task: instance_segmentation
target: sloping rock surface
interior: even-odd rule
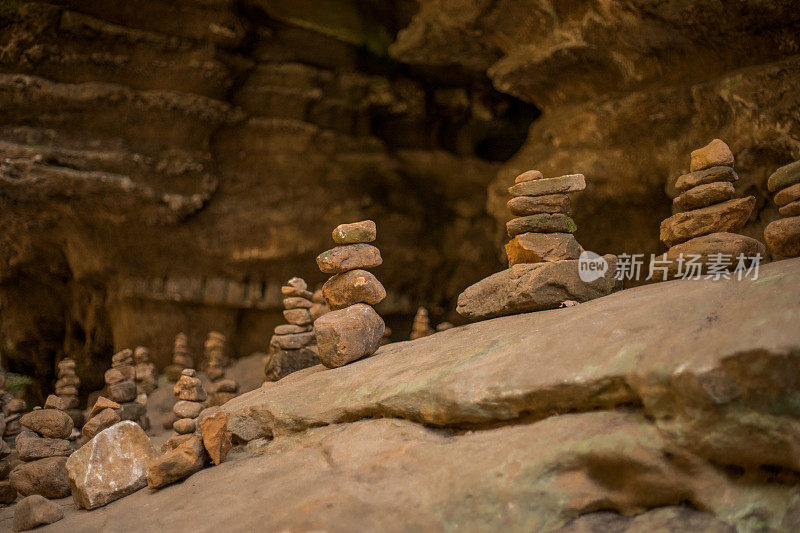
[[[491,320],[438,333],[418,340],[384,346],[374,356],[336,369],[309,368],[237,398],[223,406],[240,445],[226,462],[158,492],[141,491],[91,513],[70,513],[58,527],[77,531],[182,529],[246,531],[250,530],[523,531],[749,531],[764,527],[781,532],[800,528],[800,435],[796,400],[800,390],[800,260],[787,260],[763,266],[756,281],[673,281],[627,290],[573,307]]]

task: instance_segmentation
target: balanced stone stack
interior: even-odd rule
[[[67,457],[73,452],[69,439],[73,429],[73,420],[65,411],[65,402],[57,396],[51,394],[46,401],[44,409],[38,407],[21,417],[20,422],[24,428],[15,439],[16,452],[23,463],[14,468],[10,474],[9,480],[18,493],[24,496],[36,494],[52,499],[69,496],[70,492],[66,468]]]
[[[143,346],[139,346],[134,349],[135,377],[135,383],[137,387],[137,391],[138,395],[148,395],[154,391],[158,386],[158,372],[155,364],[151,362],[149,349]]]
[[[173,393],[178,400],[173,407],[173,412],[176,418],[172,428],[180,435],[193,433],[197,428],[196,419],[205,407],[203,403],[207,400],[207,395],[202,386],[201,382],[196,376],[196,371],[190,368],[186,368],[182,372],[180,377],[173,387]]]
[[[525,312],[557,308],[566,300],[587,301],[610,293],[615,287],[616,257],[612,255],[596,256],[605,266],[596,276],[581,277],[578,260],[583,250],[573,235],[577,227],[571,216],[571,199],[567,194],[585,190],[585,177],[580,173],[547,178],[537,170],[530,170],[516,177],[514,185],[508,189],[513,198],[507,204],[512,214],[516,216],[505,225],[511,239],[505,247],[509,263],[508,269],[488,277],[469,287],[459,296],[457,310],[463,316],[473,321]]]
[[[323,295],[330,312],[317,319],[314,326],[320,360],[327,367],[334,368],[373,354],[379,348],[385,328],[384,322],[373,307],[385,298],[387,292],[374,275],[364,269],[373,268],[383,264],[379,249],[369,244],[375,240],[377,232],[375,222],[368,220],[359,222],[337,226],[332,233],[333,241],[339,245],[317,256],[317,265],[323,273],[334,275],[323,285]]]
[[[177,334],[174,343],[172,364],[166,367],[164,372],[170,382],[175,382],[180,378],[182,370],[186,368],[194,368],[194,360],[188,346],[188,337],[182,332]]]
[[[87,416],[87,420],[82,429],[83,436],[89,440],[105,429],[121,421],[119,414],[121,410],[121,406],[117,403],[100,395]]]
[[[775,193],[774,200],[779,207],[779,213],[783,218],[769,223],[766,227],[764,233],[765,241],[774,255],[786,258],[800,256],[800,160],[780,168],[768,178],[767,186],[770,192]]]
[[[276,326],[274,334],[270,340],[270,347],[265,369],[266,378],[270,381],[276,381],[298,370],[319,364],[319,358],[316,348],[316,340],[313,329],[311,309],[314,307],[313,296],[307,289],[307,284],[302,278],[294,277],[280,290],[284,296],[283,304],[285,308],[283,314],[288,323]]]
[[[12,398],[6,403],[5,426],[3,436],[6,441],[10,443],[13,441],[20,432],[22,427],[20,421],[20,419],[27,409],[27,405],[24,399]]]
[[[226,338],[222,333],[211,331],[204,345],[206,361],[206,374],[211,382],[211,386],[209,406],[221,405],[236,396],[240,385],[234,380],[226,377],[226,369],[230,364],[230,359],[226,354],[226,347],[227,343]]]
[[[76,362],[70,358],[65,358],[57,364],[57,373],[58,379],[55,385],[55,394],[63,400],[67,409],[77,409],[79,406],[78,392],[79,393],[80,380],[76,373]]]
[[[146,406],[137,400],[138,395],[135,380],[136,373],[132,350],[125,349],[112,356],[112,368],[105,372],[105,378],[107,394],[112,400],[120,405],[119,417],[123,420],[130,420],[138,423],[144,427],[146,423],[143,419],[146,413]]]
[[[660,279],[706,273],[710,264],[725,256],[726,270],[734,270],[739,255],[750,258],[759,254],[763,257],[766,248],[759,241],[736,233],[745,225],[755,205],[755,197],[737,198],[733,183],[739,179],[734,169],[734,157],[728,145],[719,139],[715,139],[706,146],[690,153],[690,173],[681,175],[674,186],[682,193],[673,200],[673,215],[662,222],[660,229],[660,240],[670,248],[667,252],[653,261],[649,269],[654,279]],[[690,260],[697,267],[689,267]]]
[[[312,299],[313,304],[309,310],[311,317],[312,322],[318,318],[331,311],[324,302],[324,298],[323,293],[321,288],[313,292]]]
[[[417,312],[414,318],[410,335],[410,340],[414,340],[423,337],[432,335],[434,331],[430,326],[430,321],[427,309],[420,307]]]

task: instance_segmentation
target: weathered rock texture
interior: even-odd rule
[[[126,519],[125,528],[147,531],[151,518],[140,509],[163,509],[158,527],[169,529],[315,530],[450,531],[664,531],[795,531],[800,527],[797,471],[800,466],[799,413],[794,399],[800,391],[800,330],[794,326],[800,314],[800,258],[764,265],[759,281],[672,281],[623,291],[573,307],[505,317],[448,330],[432,336],[382,347],[374,356],[336,369],[309,368],[243,395],[223,406],[230,430],[256,457],[225,461],[157,494],[138,492],[104,509],[65,517],[59,526],[68,531],[88,531]]]

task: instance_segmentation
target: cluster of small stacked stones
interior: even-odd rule
[[[7,443],[11,444],[15,438],[21,431],[20,419],[22,415],[27,409],[27,403],[22,399],[13,397],[7,391],[3,391],[8,397],[4,406],[5,422],[5,426],[3,436]],[[5,377],[2,379],[5,381]]]
[[[206,361],[206,374],[211,383],[210,389],[211,399],[208,405],[221,405],[236,396],[240,385],[234,380],[226,377],[226,369],[230,364],[230,360],[226,353],[226,347],[227,341],[225,335],[215,331],[209,333],[204,345]]]
[[[74,360],[70,358],[65,358],[57,364],[57,373],[58,379],[55,385],[55,394],[63,400],[66,409],[77,409],[79,406],[78,391],[79,393],[80,380],[76,373],[76,364]]]
[[[176,382],[180,377],[183,369],[190,368],[194,368],[194,360],[188,346],[188,337],[182,332],[177,334],[174,341],[173,354],[173,359],[172,364],[166,367],[164,372],[170,382]]]
[[[307,290],[307,283],[301,278],[293,276],[281,290],[284,297],[283,304],[285,309],[282,313],[289,324],[282,324],[275,327],[274,334],[270,340],[270,351],[265,368],[267,380],[276,381],[291,373],[319,363],[319,358],[316,348],[316,340],[313,329],[313,318],[312,311],[315,306],[312,293]],[[319,316],[324,315],[327,310],[326,306],[324,311]]]
[[[109,398],[120,405],[119,417],[123,420],[130,420],[138,423],[144,427],[146,423],[143,419],[146,413],[146,406],[137,400],[138,396],[137,387],[135,382],[136,370],[132,350],[125,349],[112,356],[112,368],[105,372],[106,391]]]
[[[12,485],[21,495],[39,494],[43,497],[53,499],[67,497],[70,493],[66,470],[66,460],[73,450],[69,438],[73,429],[73,420],[65,411],[65,402],[56,395],[49,395],[43,408],[37,408],[21,417],[20,421],[23,428],[15,440],[16,453],[23,463],[14,468],[9,477]]]
[[[516,177],[514,186],[508,189],[513,198],[507,204],[511,211],[516,216],[507,223],[507,233],[512,240],[505,246],[510,266],[517,264],[576,259],[580,256],[582,249],[573,235],[577,227],[569,215],[571,207],[569,198],[566,193],[585,190],[585,178],[581,173],[553,178],[544,178],[539,170],[530,170]]]
[[[105,397],[100,396],[95,403],[88,415],[87,420],[82,429],[82,433],[86,439],[90,440],[100,432],[107,428],[112,426],[121,420],[119,415],[121,408],[119,404]]]
[[[207,395],[202,386],[200,379],[197,378],[195,370],[190,368],[186,368],[181,373],[180,377],[173,387],[173,393],[178,400],[173,407],[173,412],[176,418],[172,428],[180,435],[193,433],[197,428],[196,419],[205,407],[203,403],[207,400]]]
[[[14,502],[17,498],[17,494],[16,490],[7,479],[11,469],[11,458],[8,458],[12,451],[8,443],[4,439],[0,439],[0,504],[9,504]],[[6,416],[8,412],[8,408],[12,401],[16,401],[10,393],[5,388],[6,378],[4,374],[0,374],[0,434],[5,435],[6,427]],[[15,423],[19,424],[18,418]]]
[[[323,295],[330,312],[317,319],[314,326],[320,360],[327,367],[334,368],[373,354],[380,346],[386,325],[373,307],[385,298],[387,292],[374,275],[364,269],[376,267],[382,264],[380,251],[369,243],[375,240],[378,230],[372,220],[337,226],[332,233],[333,241],[339,245],[317,256],[317,265],[323,273],[334,275],[323,285]]]
[[[775,193],[774,201],[779,207],[779,213],[783,218],[769,223],[766,227],[764,233],[765,241],[774,255],[787,258],[800,256],[800,160],[780,168],[768,178],[767,186],[770,192]]]
[[[135,375],[135,383],[137,387],[137,392],[139,396],[143,395],[148,395],[154,391],[158,386],[158,372],[155,364],[151,362],[149,349],[143,346],[139,346],[134,349]]]
[[[435,332],[430,326],[430,321],[428,311],[424,307],[420,307],[417,312],[414,318],[410,335],[410,340],[413,340],[431,335]]]
[[[736,259],[741,253],[746,257],[753,257],[757,254],[764,255],[765,248],[759,241],[736,233],[744,226],[755,205],[755,197],[737,198],[733,183],[739,179],[734,169],[734,157],[728,145],[719,139],[715,139],[706,146],[690,153],[690,173],[682,175],[677,179],[675,186],[682,193],[673,200],[673,215],[661,223],[660,238],[669,248],[668,252],[658,259],[662,265],[668,265],[668,277],[678,275],[679,268],[683,268],[686,275],[686,267],[681,267],[681,255],[684,263],[694,256],[701,256],[696,261],[700,266],[700,272],[705,272],[711,255],[723,254],[728,256],[731,271],[736,265]],[[654,262],[650,267],[655,279],[663,279],[663,270],[658,271]]]

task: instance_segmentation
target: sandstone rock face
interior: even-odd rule
[[[95,529],[126,516],[126,528],[146,530],[152,519],[140,510],[148,505],[171,511],[160,516],[160,527],[179,530],[240,527],[244,530],[430,530],[606,532],[797,530],[798,415],[790,400],[799,393],[800,332],[795,326],[800,307],[800,260],[789,259],[762,266],[758,281],[673,281],[634,288],[571,307],[495,319],[450,329],[415,341],[385,345],[373,357],[332,371],[311,367],[232,400],[220,409],[228,415],[228,427],[253,455],[196,473],[190,481],[155,494],[140,491],[97,513],[72,514],[58,524],[66,530]],[[214,500],[214,513],[209,513],[206,498]]]
[[[150,462],[158,458],[158,453],[149,438],[139,425],[130,421],[123,421],[98,433],[95,437],[73,454],[67,461],[66,468],[73,497],[77,506],[86,509],[95,509],[137,491],[146,485]]]
[[[578,261],[568,261],[516,264],[505,270],[492,275],[467,288],[459,297],[457,311],[467,319],[476,320],[527,312],[557,308],[566,300],[586,301],[611,293],[615,286],[616,256],[608,255],[603,257],[607,262],[608,268],[599,279],[586,283],[579,278]]]

